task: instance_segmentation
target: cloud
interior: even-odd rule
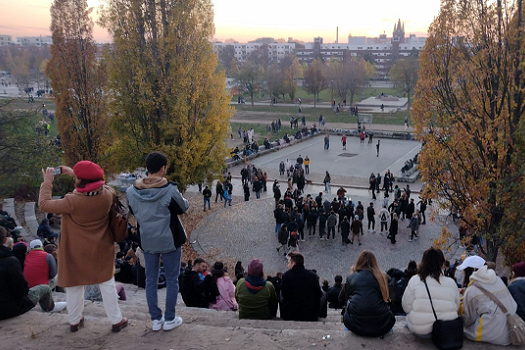
[[[41,27],[23,26],[14,26],[0,25],[0,29],[16,30],[20,29],[27,30],[38,30],[49,31],[51,30],[47,27]]]

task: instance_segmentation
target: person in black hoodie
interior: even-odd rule
[[[290,252],[288,255],[288,271],[283,274],[282,279],[281,299],[280,302],[281,318],[285,320],[304,321],[317,321],[319,316],[320,304],[320,300],[323,294],[319,285],[319,282],[316,274],[309,270],[305,269],[304,262],[304,257],[300,253]]]
[[[184,302],[187,307],[208,308],[208,301],[205,297],[206,284],[200,278],[199,274],[205,271],[207,267],[207,263],[201,258],[196,258],[193,264],[193,269],[188,269],[186,270],[182,279],[182,283],[181,294]]]
[[[7,236],[7,231],[2,227],[0,227],[0,282],[0,314],[0,320],[3,320],[21,315],[32,309],[38,302],[44,312],[58,312],[64,309],[66,305],[66,302],[54,303],[51,291],[48,285],[38,285],[30,289],[24,277],[19,260],[13,255],[10,249],[4,246]]]
[[[361,336],[372,337],[382,337],[391,330],[397,320],[387,304],[390,300],[388,284],[386,275],[380,269],[373,253],[365,250],[361,252],[355,264],[351,269],[352,274],[347,278],[345,286],[345,293],[348,298],[348,304],[344,316],[344,323],[347,328],[354,333]]]
[[[336,275],[334,279],[335,283],[334,285],[328,288],[327,294],[328,306],[329,308],[338,309],[343,309],[345,305],[344,303],[339,301],[338,298],[341,291],[343,287],[342,282],[342,276],[338,275]]]

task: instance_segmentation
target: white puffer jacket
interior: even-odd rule
[[[431,334],[435,319],[425,285],[417,274],[410,279],[402,299],[402,306],[407,315],[407,325],[411,332],[422,335]],[[427,277],[426,280],[430,293],[436,314],[439,320],[455,320],[458,316],[458,309],[460,305],[460,295],[456,284],[453,279],[441,275],[439,283],[433,277]]]

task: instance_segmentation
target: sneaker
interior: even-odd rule
[[[70,325],[70,332],[77,332],[79,329],[84,327],[84,317],[82,317],[79,323],[75,325]]]
[[[156,331],[154,332],[160,331],[164,323],[164,319],[163,317],[159,320],[153,320],[152,323],[152,331]]]
[[[164,331],[168,331],[178,327],[181,325],[182,325],[183,321],[181,317],[176,316],[173,320],[164,322],[163,329]]]
[[[415,239],[416,241],[418,238],[418,236],[416,236]]]
[[[56,302],[55,301],[53,310],[49,311],[51,313],[56,313],[60,312],[66,308],[67,303],[65,302]]]
[[[412,242],[414,240],[410,239],[409,238],[408,242]]]
[[[359,246],[363,245],[361,244],[363,243],[359,242]]]

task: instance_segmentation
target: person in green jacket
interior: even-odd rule
[[[235,296],[239,307],[239,319],[270,319],[276,317],[277,305],[277,297],[275,289],[272,283],[264,279],[263,264],[261,260],[257,259],[252,259],[248,266],[248,276],[239,280],[236,286]]]

